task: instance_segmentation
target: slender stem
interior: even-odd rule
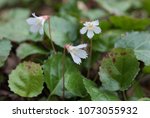
[[[126,91],[122,91],[123,98],[126,102],[127,100],[127,98]]]
[[[49,101],[51,97],[51,94],[50,94],[47,99],[47,101]]]
[[[81,40],[80,44],[84,43],[83,36],[81,36]]]
[[[99,75],[97,73],[93,81],[96,82],[97,79]]]
[[[49,27],[49,33],[51,40],[50,38],[51,45],[55,54],[56,54],[56,50],[53,43],[51,33],[51,32],[50,19],[49,17],[48,21]]]
[[[89,61],[89,66],[87,74],[87,78],[89,78],[90,72],[90,68],[92,56],[92,39],[90,39],[90,48]]]
[[[63,82],[62,87],[62,98],[64,101],[65,95],[65,79],[64,75],[65,69],[65,47],[64,50],[62,61],[62,84]]]

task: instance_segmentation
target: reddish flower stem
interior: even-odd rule
[[[92,57],[92,39],[90,39],[90,48],[89,61],[89,66],[87,74],[87,78],[89,78],[90,74],[90,69]]]
[[[50,38],[51,45],[55,54],[57,53],[52,40],[51,31],[50,18],[50,16],[48,20],[49,28],[49,35],[51,39]]]
[[[65,70],[65,47],[64,49],[62,61],[62,97],[63,101],[65,97],[65,76],[64,78]]]

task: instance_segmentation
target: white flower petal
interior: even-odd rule
[[[36,18],[37,18],[37,17],[34,12],[33,14],[32,12],[32,16]]]
[[[77,56],[70,52],[71,55],[73,60],[76,64],[80,64],[81,63],[81,59]]]
[[[45,19],[41,16],[36,18],[41,21],[41,23],[45,21]]]
[[[33,33],[37,33],[39,30],[39,28],[37,26],[33,25],[30,27],[30,31]]]
[[[87,27],[83,27],[80,31],[81,34],[85,34],[87,31]]]
[[[86,22],[82,25],[87,26],[88,26],[90,22]]]
[[[87,47],[87,44],[81,44],[77,46],[74,46],[79,49]]]
[[[77,49],[74,54],[75,55],[80,58],[85,59],[86,59],[88,55],[86,51],[85,50]]]
[[[89,39],[90,37],[90,39],[94,36],[94,32],[90,30],[88,30],[87,35]]]
[[[29,18],[25,21],[30,25],[35,24],[37,20],[36,18]]]
[[[97,34],[99,34],[101,31],[102,30],[98,27],[94,27],[93,31]]]
[[[87,44],[82,44],[77,46],[67,45],[67,47],[66,48],[71,55],[73,59],[73,60],[76,64],[80,64],[81,63],[81,59],[84,59],[88,57],[88,55],[86,51],[80,48],[83,48],[87,46]]]
[[[96,20],[91,23],[95,26],[99,25],[99,20]]]
[[[45,19],[42,18],[42,22],[41,23],[42,27],[44,27]]]
[[[43,27],[42,26],[39,30],[39,32],[42,36],[44,33]]]
[[[46,19],[42,16],[38,17],[34,14],[36,13],[32,13],[32,14],[34,18],[29,18],[26,20],[29,25],[31,25],[30,30],[32,33],[36,33],[39,32],[42,36],[44,33],[44,28],[43,30],[44,23]]]

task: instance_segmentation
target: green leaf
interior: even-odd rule
[[[26,9],[14,9],[12,10],[13,9],[6,11],[2,14],[1,18],[2,16],[2,21],[0,23],[1,27],[0,28],[0,37],[3,37],[15,42],[21,42],[27,40],[37,41],[41,41],[41,37],[39,35],[30,33],[29,28],[30,26],[27,24],[26,19],[28,18],[30,11]]]
[[[17,49],[17,56],[21,59],[23,59],[28,56],[34,54],[47,54],[47,52],[43,49],[39,47],[36,46],[36,45],[25,43],[21,44]]]
[[[28,17],[30,13],[29,10],[20,8],[16,8],[14,9],[7,10],[3,12],[2,11],[1,18],[1,22],[8,22],[13,20],[22,19],[22,20],[27,18]]]
[[[110,22],[111,21],[105,20],[101,20],[100,22],[100,26],[103,32],[105,31],[109,31],[107,30],[111,29],[112,25]]]
[[[23,97],[34,97],[38,95],[42,92],[43,86],[43,73],[42,69],[40,65],[33,62],[24,62],[20,64],[19,64],[15,70],[13,70],[9,76],[9,81],[8,79],[9,87],[11,90],[12,91],[17,94]]]
[[[150,101],[150,98],[146,97],[142,98],[141,98],[137,101]]]
[[[135,18],[127,16],[111,16],[110,19],[111,22],[115,27],[120,28],[126,30],[143,30],[147,28],[150,24],[150,19],[145,19],[147,18],[143,19]]]
[[[132,84],[132,83],[134,80],[139,71],[139,64],[136,58],[131,50],[125,49],[115,49],[108,55],[110,56],[104,59],[103,59],[99,74],[100,75],[100,79],[102,82],[102,86],[106,89],[111,91],[122,90],[120,91],[127,90]]]
[[[63,88],[63,83],[62,79],[60,79],[53,90],[50,94],[49,100],[51,100],[51,97],[52,99],[54,95],[56,95],[62,97],[63,91],[62,92]],[[65,98],[69,98],[68,99],[72,97],[73,97],[73,93],[72,95],[66,88],[64,94]]]
[[[101,57],[101,56],[99,52],[97,52],[93,51],[92,54],[93,55],[95,56],[92,56],[91,61],[89,64],[89,59],[85,59],[87,60],[83,61],[82,66],[82,68],[86,68],[87,69],[92,67],[90,66],[95,64],[95,62],[97,62]]]
[[[9,6],[7,5],[11,6],[9,5],[15,5],[20,3],[20,1],[18,0],[0,0],[0,7]],[[22,0],[21,3],[26,4],[24,3],[28,3],[32,1],[33,3],[33,0]]]
[[[79,8],[78,10],[77,3],[79,1],[75,0],[69,0],[68,2],[67,0],[67,5],[64,1],[63,4],[61,6],[59,11],[60,15],[64,15],[64,14],[73,16],[78,17],[79,17],[80,13]]]
[[[114,100],[112,101],[117,100],[119,100],[117,95],[113,92],[105,91],[107,90],[99,89],[97,88],[95,83],[90,80],[86,79],[83,79],[83,82],[87,91],[91,97],[91,100],[94,101],[109,101]]]
[[[102,17],[106,16],[106,14],[103,10],[97,9],[93,9],[91,10],[83,11],[82,16],[83,18],[83,16],[88,18],[92,20],[98,19]]]
[[[150,74],[150,65],[146,66],[144,66],[143,71],[142,69],[143,73],[148,74]]]
[[[111,91],[115,91],[120,89],[120,85],[118,81],[117,81],[112,77],[111,76],[107,71],[108,70],[106,70],[101,67],[100,68],[100,73],[99,71],[100,80],[102,83],[103,88],[105,88],[107,90]]]
[[[2,25],[0,28],[0,36],[3,37],[7,38],[12,41],[19,42],[23,41],[27,39],[27,35],[29,34],[28,27],[25,22],[26,21],[20,21],[22,20],[18,21],[20,20],[16,21],[11,21],[7,23]]]
[[[118,48],[118,47],[123,48],[128,48],[134,50],[134,52],[136,56],[137,59],[144,62],[146,66],[147,65],[150,65],[150,34],[145,32],[130,32],[132,33],[128,33],[125,37],[123,37],[119,40],[118,41],[117,43],[116,41],[115,47]]]
[[[0,0],[0,7],[2,7],[6,5],[11,4],[11,5],[16,3],[18,0],[10,0],[12,1],[8,0]]]
[[[62,66],[63,68],[62,63],[62,59],[63,55],[61,53],[57,53],[59,54],[52,55],[45,61],[43,65],[44,77],[45,81],[47,85],[47,86],[51,92],[53,91],[60,80],[61,80],[62,76]],[[65,65],[69,66],[68,67],[68,69],[71,65],[72,67],[72,63],[67,59],[69,58],[65,59]],[[66,72],[66,67],[65,70]]]
[[[59,54],[52,55],[45,61],[43,67],[44,73],[44,77],[46,84],[49,89],[51,93],[51,95],[55,95],[62,96],[62,71],[63,67],[62,63],[63,55],[61,53],[57,53]],[[65,80],[65,86],[66,90],[65,93],[67,94],[64,96],[68,98],[74,95],[82,97],[86,94],[85,88],[84,88],[82,80],[83,78],[80,74],[78,70],[76,69],[74,64],[66,57],[65,58],[65,66],[64,70]]]
[[[150,6],[149,8],[150,4],[150,1],[148,0],[142,0],[144,10],[145,9],[150,15]]]
[[[120,36],[122,32],[123,31],[118,30],[120,31],[116,30],[112,30],[108,31],[102,34],[100,38],[101,39],[97,39],[93,40],[93,46],[92,47],[94,51],[104,52],[109,51],[113,48],[116,41],[119,37],[117,36]]]
[[[50,19],[50,24],[51,34],[51,38],[50,36],[49,29],[49,25],[48,21],[46,24],[45,22],[45,31],[47,35],[55,44],[59,46],[64,47],[65,44],[70,43],[76,40],[77,36],[75,35],[77,32],[77,25],[68,20],[66,20],[63,18],[58,17],[56,16],[52,16]]]
[[[113,14],[120,15],[125,13],[125,11],[126,11],[130,8],[131,4],[130,2],[131,0],[130,1],[126,0],[96,0],[102,7],[110,13]]]
[[[1,68],[4,64],[10,52],[12,46],[10,41],[9,41],[5,39],[0,39],[0,66]]]
[[[134,96],[138,98],[144,97],[144,95],[145,97],[144,92],[139,82],[137,80],[136,83],[134,83],[133,87],[134,93],[133,97]]]
[[[70,91],[73,95],[83,97],[86,95],[86,90],[83,83],[83,79],[85,79],[79,72],[73,71],[73,72],[69,70],[65,73],[65,86],[68,91]]]
[[[130,101],[135,101],[139,99],[144,97],[145,95],[144,91],[142,87],[143,86],[141,86],[139,81],[135,80],[133,85],[128,91],[128,97]],[[139,76],[137,77],[140,79],[141,79]],[[140,76],[142,77],[142,73]]]

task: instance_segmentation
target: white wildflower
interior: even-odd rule
[[[89,56],[88,55],[86,51],[81,48],[83,48],[87,47],[87,44],[80,44],[82,45],[75,46],[69,45],[65,45],[65,47],[67,50],[71,55],[73,60],[76,64],[80,64],[81,63],[81,59],[85,59]]]
[[[87,31],[87,35],[90,40],[94,35],[94,33],[98,34],[101,33],[101,28],[97,26],[99,26],[99,22],[100,21],[96,20],[91,22],[86,22],[83,24],[84,26],[80,31],[81,34],[85,34]]]
[[[34,17],[31,17],[26,20],[27,22],[31,27],[30,26],[30,30],[32,33],[36,33],[39,32],[42,36],[44,33],[44,28],[43,30],[44,24],[44,22],[50,17],[48,16],[42,16],[38,17],[34,14],[36,13],[32,13],[32,16]]]

